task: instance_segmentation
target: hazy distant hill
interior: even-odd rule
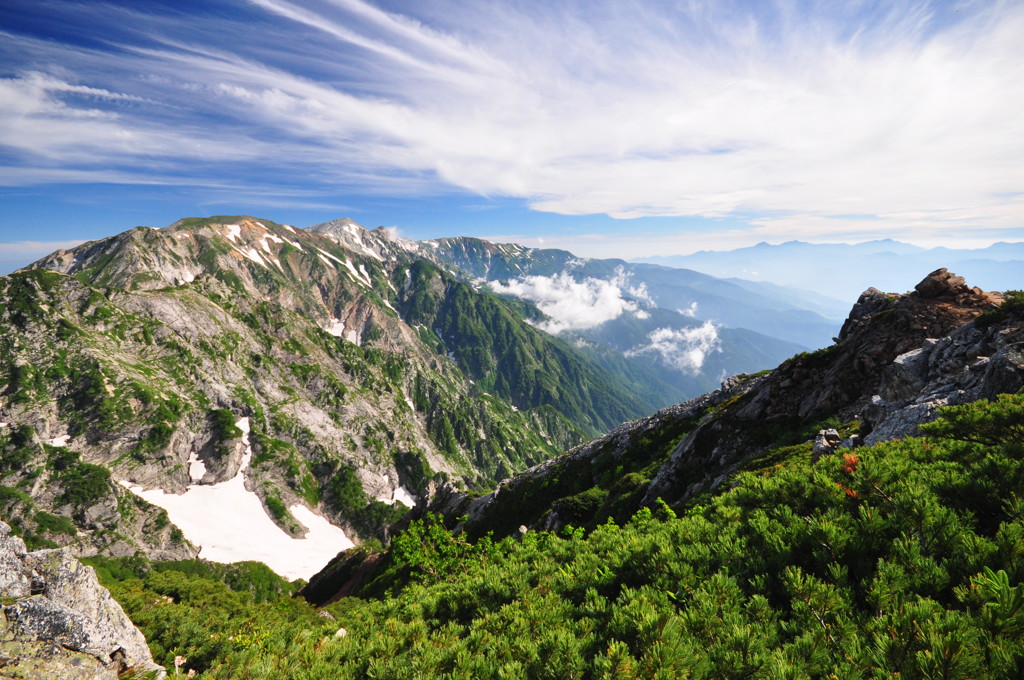
[[[1010,290],[1024,287],[1024,243],[996,243],[986,248],[972,250],[940,248],[927,249],[888,239],[855,244],[814,244],[792,241],[776,245],[761,243],[755,246],[728,251],[702,251],[688,255],[646,257],[637,261],[693,269],[713,276],[760,280],[820,293],[844,301],[853,299],[869,286],[885,290],[908,291],[926,274],[940,267],[945,267],[965,277],[975,285],[987,290]],[[843,303],[830,311],[842,311]]]

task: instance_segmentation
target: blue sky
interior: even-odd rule
[[[0,12],[0,272],[74,242],[107,236],[139,224],[161,227],[183,216],[245,213],[303,226],[347,215],[367,226],[389,225],[411,239],[463,234],[568,249],[585,256],[641,257],[791,240],[848,242],[890,237],[924,245],[975,246],[1024,238],[1024,2],[738,2],[726,0],[538,2],[370,2],[366,0],[237,0],[122,3],[6,0]]]

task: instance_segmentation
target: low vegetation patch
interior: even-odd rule
[[[737,475],[733,486],[677,517],[665,506],[642,510],[625,523],[603,522],[590,531],[534,532],[518,540],[453,536],[434,517],[415,521],[394,542],[382,573],[357,597],[328,606],[333,622],[301,602],[287,598],[261,602],[206,575],[153,571],[109,582],[118,598],[143,629],[162,663],[180,654],[204,678],[687,678],[1016,678],[1024,666],[1024,456],[1016,429],[1024,419],[1024,394],[949,410],[923,437],[894,441],[813,463],[795,447],[758,462],[755,469]],[[573,497],[581,506],[595,503],[592,492]]]

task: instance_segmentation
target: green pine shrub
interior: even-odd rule
[[[376,577],[361,593],[326,607],[334,622],[300,601],[283,597],[260,602],[200,572],[187,576],[153,572],[111,583],[114,594],[142,627],[161,663],[181,654],[202,678],[637,678],[1008,678],[1020,678],[1024,669],[1024,477],[1014,430],[1024,411],[1020,394],[947,410],[925,437],[893,441],[811,463],[805,446],[782,449],[735,476],[731,485],[677,516],[665,506],[643,509],[626,522],[607,521],[589,529],[528,533],[519,540],[472,539],[450,532],[438,516],[414,521],[392,543]],[[600,493],[585,490],[562,500],[592,507]]]

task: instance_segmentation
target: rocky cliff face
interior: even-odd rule
[[[66,549],[29,552],[20,538],[9,535],[10,527],[0,521],[0,596],[2,600],[0,619],[0,675],[6,678],[61,680],[114,680],[120,676],[165,678],[164,669],[154,663],[142,633],[136,628],[106,590],[100,586],[92,569],[77,562]]]

